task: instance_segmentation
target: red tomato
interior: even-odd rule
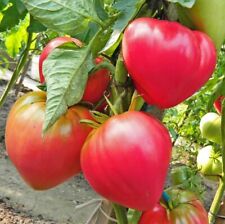
[[[167,215],[167,211],[164,207],[157,203],[153,209],[146,212],[142,215],[140,220],[138,224],[167,224],[169,223]]]
[[[87,139],[82,149],[81,156],[81,164],[84,175],[96,192],[108,199],[124,206],[141,210],[151,209],[158,201],[162,193],[171,155],[171,140],[167,130],[157,119],[142,112],[130,111],[125,113],[118,115],[112,117],[108,120],[99,128],[91,133]]]
[[[224,96],[221,96],[217,98],[213,105],[214,105],[214,107],[218,114],[221,114],[222,110],[222,102],[224,98]]]
[[[37,190],[44,190],[55,186],[63,182],[69,178],[79,173],[81,169],[80,164],[80,152],[84,142],[91,129],[91,128],[86,125],[79,123],[80,119],[93,119],[89,112],[85,107],[78,106],[74,106],[68,109],[67,113],[60,118],[47,132],[45,136],[42,136],[42,128],[45,114],[46,100],[46,93],[41,91],[39,92],[31,92],[18,99],[12,108],[7,119],[5,139],[7,151],[11,160],[25,181],[33,188]]]
[[[108,86],[110,81],[110,72],[106,69],[101,69],[97,71],[91,74],[90,74],[82,100],[85,101],[95,104],[96,103],[100,100]],[[40,82],[42,83],[46,82],[45,81],[42,68],[43,66],[43,62],[54,49],[66,43],[71,42],[75,43],[76,45],[80,47],[82,46],[82,42],[81,42],[77,39],[69,37],[57,37],[49,42],[45,47],[42,52],[39,59],[39,68]],[[99,57],[95,59],[95,64],[100,64],[103,60],[104,59]]]
[[[96,103],[100,100],[108,86],[110,81],[110,77],[109,72],[107,69],[101,69],[89,75],[88,81],[86,87],[82,100],[85,101],[89,102]],[[95,64],[100,64],[102,61],[103,63],[103,58],[98,57],[98,58],[95,59]]]
[[[173,208],[172,209],[166,208],[158,204],[151,210],[147,211],[143,213],[138,224],[208,224],[208,220],[207,213],[199,199],[196,197],[194,193],[188,191],[184,191],[177,189],[173,189],[170,193],[170,195],[172,199]]]
[[[210,77],[216,65],[216,51],[212,41],[206,34],[196,31],[192,31],[176,22],[162,21],[150,18],[138,18],[129,25],[125,31],[122,46],[122,51],[126,67],[130,75],[133,80],[137,90],[142,94],[147,103],[158,106],[160,108],[169,108],[175,106],[189,97],[201,87]]]

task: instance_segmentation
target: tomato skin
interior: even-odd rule
[[[94,190],[104,197],[112,201],[127,207],[134,208],[138,210],[146,210],[152,208],[158,201],[163,191],[163,187],[171,156],[171,140],[167,130],[157,119],[142,112],[130,111],[119,115],[113,116],[108,120],[99,128],[91,133],[87,139],[82,149],[81,156],[81,164],[84,175]]]
[[[172,201],[175,201],[175,206],[171,209],[166,208],[158,204],[151,210],[147,211],[143,213],[138,224],[151,224],[155,223],[162,224],[208,224],[208,220],[207,213],[199,199],[192,192],[180,190],[178,189],[173,189],[169,194],[171,197]]]
[[[69,178],[77,174],[81,171],[80,162],[80,152],[83,144],[87,136],[92,129],[86,125],[78,123],[80,119],[92,119],[88,110],[84,107],[78,106],[74,106],[68,109],[67,113],[63,116],[49,129],[44,137],[42,137],[42,129],[46,104],[46,93],[39,91],[26,94],[16,101],[10,112],[7,120],[5,138],[7,152],[11,160],[25,181],[33,188],[37,190],[43,190],[51,188],[63,182]]]
[[[91,74],[90,74],[85,90],[82,100],[85,101],[89,102],[96,103],[100,100],[108,86],[110,81],[110,77],[109,72],[107,69],[101,69],[97,71]],[[103,58],[98,57],[98,58],[95,59],[95,64],[99,64],[103,62]]]
[[[218,97],[215,101],[213,105],[214,105],[214,107],[218,114],[221,114],[222,110],[222,102],[224,98],[224,96],[219,96],[221,97]]]
[[[108,86],[110,81],[110,72],[106,69],[101,69],[89,75],[89,77],[86,86],[82,100],[85,101],[95,104],[96,103],[100,100]],[[57,37],[49,42],[45,47],[42,52],[39,59],[39,68],[40,82],[44,84],[45,80],[43,73],[43,63],[50,53],[56,48],[66,43],[71,42],[75,43],[77,46],[82,47],[82,42],[77,39],[69,37]],[[96,65],[102,63],[100,62],[104,62],[102,57],[97,57],[94,61]]]
[[[148,18],[139,18],[135,20],[126,28],[122,44],[122,51],[126,67],[135,84],[136,88],[148,104],[159,106],[158,107],[163,109],[175,106],[189,97],[201,87],[210,77],[216,65],[216,51],[213,43],[208,36],[203,33],[196,31],[192,31],[178,23]]]

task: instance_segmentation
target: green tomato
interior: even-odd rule
[[[203,116],[200,122],[200,130],[203,137],[209,140],[218,144],[221,144],[221,118],[218,114],[210,112]]]
[[[178,6],[178,12],[180,21],[184,24],[188,26],[202,31],[206,33],[211,37],[214,42],[217,49],[218,50],[220,50],[222,44],[225,39],[225,1],[223,0],[215,0],[217,1],[209,0],[196,0],[196,2],[192,8],[183,8],[180,6]]]
[[[208,179],[217,181],[222,174],[222,158],[221,153],[215,152],[214,147],[210,145],[200,149],[200,150],[197,157],[197,166],[201,174]]]

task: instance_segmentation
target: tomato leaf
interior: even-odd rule
[[[99,16],[100,19],[104,21],[105,20],[108,18],[108,15],[104,9],[104,0],[94,0],[95,8],[96,11],[98,16]]]
[[[6,7],[9,2],[9,0],[1,0],[0,3],[0,10],[2,10]]]
[[[112,30],[113,28],[113,31],[110,38],[106,44],[106,45],[102,51],[106,52],[106,54],[110,55],[114,54],[113,53],[120,43],[121,39],[121,35],[123,31],[126,27],[128,25],[129,21],[133,19],[136,15],[142,6],[145,2],[145,0],[128,0],[130,1],[124,0],[119,0],[114,4],[114,8],[118,11],[119,15],[118,18],[114,24]]]
[[[20,0],[11,0],[12,6],[8,7],[7,9],[2,12],[3,16],[3,17],[0,24],[0,32],[3,32],[10,29],[19,24],[19,22],[25,18],[27,11],[26,9]]]
[[[90,47],[85,47],[77,49],[56,49],[48,56],[47,60],[43,63],[45,77],[47,84],[48,93],[47,94],[47,100],[46,113],[44,125],[43,130],[44,133],[53,125],[58,118],[66,112],[68,107],[73,105],[79,102],[82,98],[88,77],[88,73],[94,66],[92,60],[92,56],[90,52]]]
[[[29,20],[27,16],[23,21],[20,22],[18,27],[11,29],[8,33],[5,39],[5,44],[7,52],[11,57],[15,58],[22,48],[27,41],[28,34],[27,32],[27,28],[29,25]]]
[[[41,32],[48,30],[47,29],[45,26],[38,21],[34,19],[33,19],[31,24],[29,26],[27,30],[28,30],[28,32],[38,33]]]
[[[92,0],[78,0],[74,1],[68,0],[38,0],[40,1],[34,0],[23,0],[24,3],[28,10],[33,16],[36,19],[41,22],[44,26],[57,32],[62,32],[67,34],[74,35],[83,31],[88,27],[89,22],[102,23],[98,16],[95,10],[95,6]]]
[[[168,0],[168,1],[173,3],[177,3],[184,7],[188,8],[192,8],[196,1],[197,0]]]

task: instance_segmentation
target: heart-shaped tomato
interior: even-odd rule
[[[69,178],[77,174],[81,171],[80,162],[80,152],[83,144],[87,136],[92,129],[88,126],[80,123],[80,119],[92,119],[92,116],[87,108],[77,105],[69,108],[67,112],[57,120],[55,124],[50,128],[44,136],[42,134],[42,129],[44,120],[46,104],[46,92],[37,91],[26,94],[16,101],[11,110],[8,117],[6,127],[5,139],[7,151],[11,160],[25,181],[33,188],[37,190],[42,190],[51,188],[63,182]]]
[[[129,25],[125,31],[122,46],[123,55],[126,67],[135,84],[136,88],[146,101],[148,103],[163,108],[169,108],[178,104],[186,99],[196,92],[210,77],[213,72],[216,62],[216,51],[212,41],[207,35],[198,31],[192,31],[189,29],[176,22],[162,21],[149,18],[138,18]]]
[[[85,176],[94,190],[106,198],[112,201],[128,207],[140,210],[146,210],[151,208],[157,203],[161,196],[171,156],[171,142],[169,134],[165,127],[155,118],[142,112],[131,111],[112,117],[108,120],[99,128],[90,133],[82,149],[81,156],[81,165]]]

